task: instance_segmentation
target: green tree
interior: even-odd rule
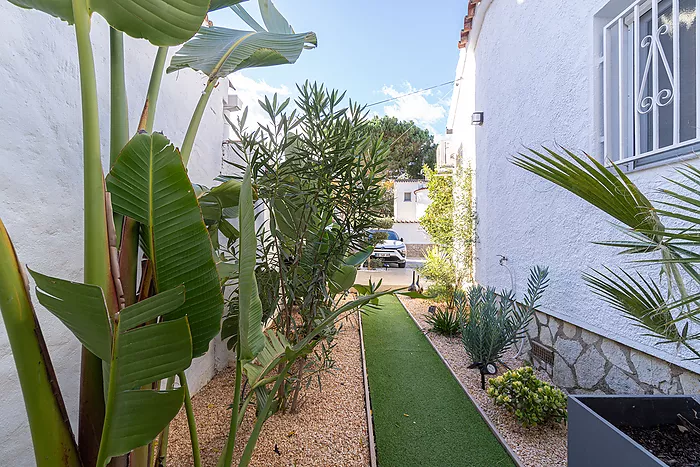
[[[423,178],[421,171],[424,165],[435,169],[437,144],[434,143],[433,138],[429,131],[418,127],[413,121],[400,121],[394,117],[385,116],[380,118],[376,116],[370,123],[371,131],[375,140],[381,137],[391,145],[387,158],[387,175],[392,178],[405,175],[411,178]]]

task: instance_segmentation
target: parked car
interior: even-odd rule
[[[400,268],[405,268],[407,251],[406,246],[403,241],[395,231],[386,229],[378,229],[374,230],[369,230],[370,236],[376,235],[380,233],[387,237],[376,245],[370,258],[380,260],[385,264],[396,264]]]

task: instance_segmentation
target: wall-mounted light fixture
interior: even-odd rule
[[[474,112],[472,115],[471,121],[472,125],[483,125],[484,121],[484,112]]]

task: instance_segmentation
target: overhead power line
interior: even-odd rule
[[[446,82],[432,86],[394,97],[375,102],[367,105],[367,107],[370,107],[388,102],[403,98],[408,96],[423,92],[437,88],[454,83],[454,82],[463,79],[459,77],[459,79]]]

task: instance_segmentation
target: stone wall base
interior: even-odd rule
[[[527,336],[524,349],[534,367],[546,370],[556,385],[570,393],[597,394],[700,394],[700,375],[606,338],[544,313],[536,312],[535,317],[527,328]],[[541,344],[548,351],[554,354],[553,363],[547,362],[547,358],[538,357],[537,352],[533,352],[533,343]]]

